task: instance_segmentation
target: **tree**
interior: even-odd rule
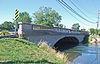
[[[13,30],[14,28],[14,24],[11,22],[5,21],[4,23],[0,25],[0,29],[2,30],[6,30],[4,29],[9,30]]]
[[[59,24],[58,26],[59,28],[63,28],[63,24]]]
[[[9,31],[7,30],[2,30],[1,33],[1,35],[6,36],[4,35],[9,35]]]
[[[100,34],[100,28],[98,31],[98,34]]]
[[[19,22],[24,22],[31,23],[32,22],[32,18],[30,16],[27,12],[21,12],[23,13],[19,13],[18,23]]]
[[[98,35],[99,34],[99,30],[98,29],[90,28],[90,34],[95,35],[93,34]]]
[[[72,25],[73,29],[75,30],[79,30],[80,26],[79,23],[76,23]]]
[[[94,28],[90,28],[90,34],[94,35],[95,33],[95,29]]]
[[[2,30],[2,25],[0,25],[0,30]]]
[[[39,10],[34,13],[33,12],[34,22],[35,24],[46,25],[52,27],[54,23],[60,23],[61,21],[61,16],[54,10],[51,9],[53,8],[45,7],[40,7]]]
[[[98,34],[98,29],[95,29],[94,31],[97,36]]]

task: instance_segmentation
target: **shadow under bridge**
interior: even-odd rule
[[[63,51],[75,46],[79,44],[79,40],[75,37],[65,37],[61,39],[54,45],[54,47],[55,49],[61,51]]]

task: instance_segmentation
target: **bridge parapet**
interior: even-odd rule
[[[40,25],[28,23],[19,22],[19,29],[21,26],[23,30],[48,30],[57,31],[70,32],[70,29],[62,28],[55,27],[51,27],[43,25]]]
[[[88,34],[88,32],[77,32],[79,31],[75,32],[70,29],[62,28],[55,27],[51,27],[43,25],[40,25],[28,23],[19,22],[19,31],[18,29],[19,34],[22,34],[22,32],[29,32],[30,30],[30,32],[34,30],[35,31],[39,30],[37,31],[41,30],[39,31],[46,31],[44,32],[48,31],[46,32],[50,31],[48,32],[52,31],[51,32],[53,31],[53,33],[56,32],[64,33],[75,34]]]

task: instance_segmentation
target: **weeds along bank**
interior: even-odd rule
[[[67,64],[68,61],[66,60],[68,60],[66,56],[63,54],[65,53],[57,52],[53,49],[50,47],[44,42],[38,46],[37,46],[33,43],[22,39],[14,38],[9,38],[3,39],[5,38],[1,39],[0,40],[0,62],[1,64],[5,63],[6,64],[6,63],[13,64],[13,63],[20,64],[30,63],[31,64]]]
[[[96,36],[90,35],[89,38],[89,44],[100,44],[100,36]]]

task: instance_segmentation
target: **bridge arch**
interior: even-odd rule
[[[54,46],[55,49],[61,51],[68,49],[75,46],[79,44],[79,40],[75,37],[65,37],[57,41],[55,45]]]

